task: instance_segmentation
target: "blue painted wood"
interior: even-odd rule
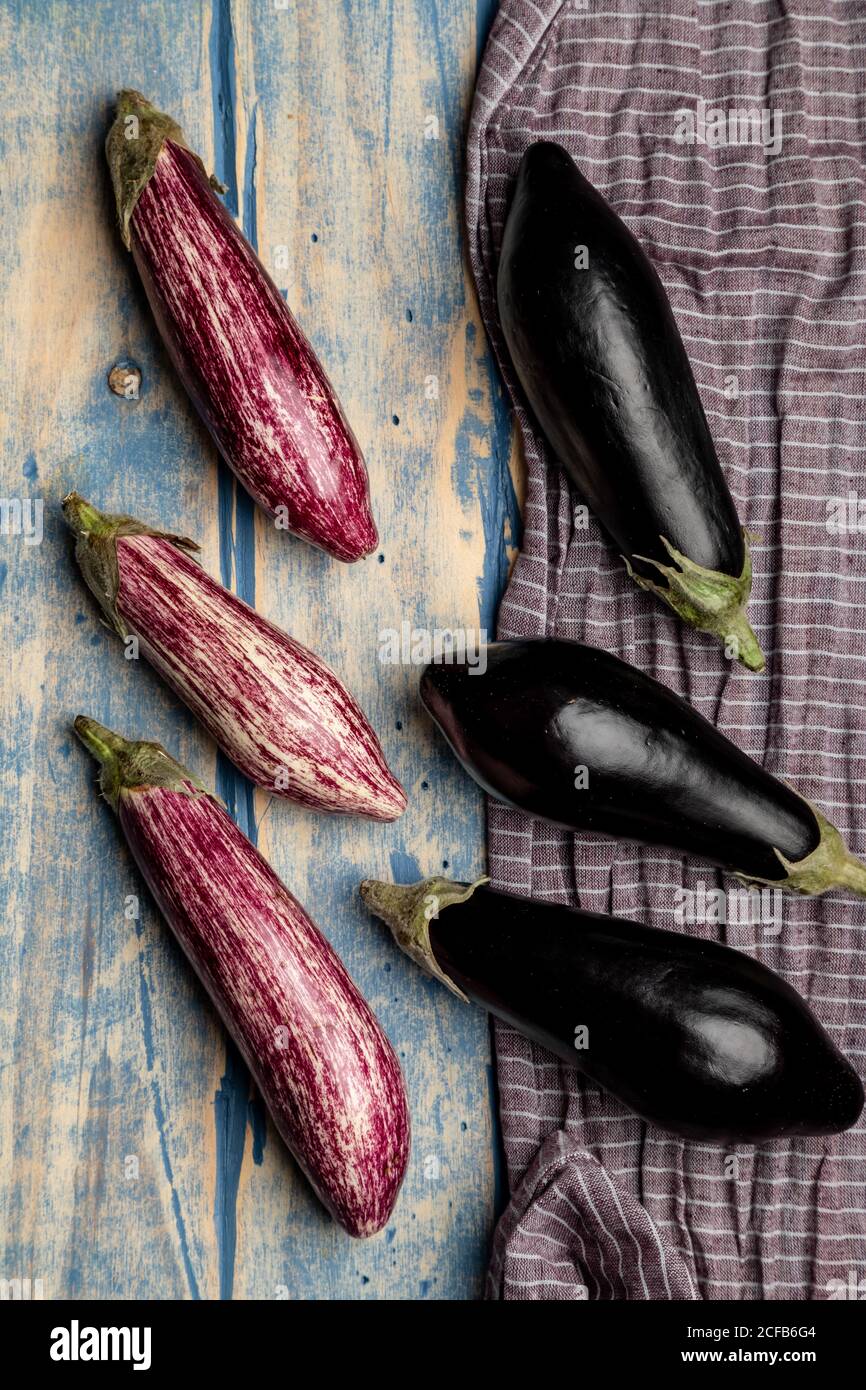
[[[251,1077],[234,1043],[227,1038],[225,1070],[214,1103],[216,1132],[217,1178],[214,1218],[219,1270],[219,1295],[224,1300],[233,1296],[237,1242],[237,1200],[246,1139]],[[245,159],[242,191],[238,185],[236,49],[231,0],[213,0],[208,45],[210,64],[214,133],[214,171],[227,188],[223,199],[232,215],[238,219],[240,191],[243,195],[242,229],[257,251],[254,159]],[[255,606],[255,507],[221,459],[218,464],[221,579],[247,602]],[[217,760],[217,790],[236,821],[254,843],[258,843],[254,786],[219,752]],[[248,148],[255,150],[254,116]]]
[[[381,664],[380,633],[399,625],[491,627],[516,525],[506,405],[484,341],[462,254],[460,195],[463,132],[478,46],[494,6],[453,0],[281,5],[270,0],[161,1],[128,11],[115,0],[47,4],[0,0],[0,55],[10,86],[3,203],[4,265],[3,496],[45,499],[43,543],[0,536],[0,586],[14,669],[5,675],[0,825],[9,848],[2,900],[0,1036],[6,1083],[0,1092],[2,1276],[41,1279],[45,1297],[465,1298],[479,1294],[493,1214],[495,1176],[487,1021],[420,976],[360,908],[356,883],[368,873],[410,879],[444,866],[459,877],[483,869],[482,803],[421,717],[415,668]],[[157,737],[213,784],[335,944],[398,1048],[407,1075],[416,1133],[411,1171],[388,1231],[359,1246],[332,1227],[272,1130],[243,1065],[136,876],[109,810],[94,798],[92,768],[68,734],[68,719],[81,709],[128,733]],[[328,368],[369,461],[381,551],[359,566],[343,567],[272,528],[218,463],[162,352],[129,259],[115,234],[101,153],[108,103],[118,85],[136,85],[180,119],[191,141],[229,188],[225,199],[276,278]],[[127,661],[74,575],[56,504],[72,485],[98,503],[197,537],[206,567],[324,656],[357,692],[411,798],[406,817],[389,827],[311,816],[254,791],[224,762],[150,670]],[[122,357],[142,365],[142,399],[124,402],[105,389],[106,371]],[[58,92],[47,122],[45,92]]]

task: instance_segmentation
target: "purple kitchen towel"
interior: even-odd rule
[[[773,773],[787,777],[834,820],[856,853],[866,853],[866,275],[864,194],[866,5],[815,0],[756,1],[504,0],[486,47],[469,134],[467,208],[471,257],[485,322],[513,397],[529,466],[523,547],[498,618],[501,638],[560,635],[605,647],[668,684]],[[558,139],[636,233],[666,285],[742,522],[757,537],[751,616],[768,661],[765,674],[753,677],[728,663],[714,640],[695,634],[635,587],[596,525],[576,525],[574,500],[523,408],[495,318],[495,273],[508,192],[524,148],[540,137]],[[496,1025],[501,1117],[512,1199],[497,1230],[488,1283],[490,1297],[541,1299],[822,1299],[866,1293],[866,1142],[863,1123],[845,1135],[730,1147],[681,1141],[651,1128],[511,1028]],[[862,1075],[866,1056],[866,904],[841,894],[764,904],[762,921],[716,921],[700,896],[733,884],[699,861],[589,836],[575,837],[493,803],[489,810],[489,872],[501,888],[675,929],[691,906],[697,919],[681,927],[752,953],[798,988]],[[767,113],[753,126],[735,115],[753,108]],[[760,143],[731,143],[739,130]]]

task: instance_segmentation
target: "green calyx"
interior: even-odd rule
[[[138,199],[152,176],[160,153],[167,139],[192,154],[207,178],[207,171],[199,156],[191,150],[179,125],[169,116],[159,111],[140,93],[130,88],[118,93],[115,119],[106,138],[106,154],[114,189],[119,225],[124,244],[130,250],[130,221]],[[223,193],[226,188],[211,176],[211,187]]]
[[[840,833],[810,802],[805,801],[816,820],[819,832],[819,839],[815,849],[799,861],[789,861],[778,849],[774,851],[785,871],[785,877],[781,879],[762,879],[744,875],[736,875],[747,885],[764,885],[804,895],[814,896],[833,889],[844,889],[866,898],[866,865],[848,850]]]
[[[127,789],[161,787],[194,797],[208,794],[208,789],[192,774],[172,758],[159,743],[144,741],[129,741],[90,718],[78,715],[72,727],[80,740],[100,765],[100,784],[103,795],[116,812],[121,792]]]
[[[430,921],[438,917],[443,909],[468,901],[478,887],[490,881],[484,876],[470,884],[460,883],[440,877],[433,877],[412,885],[400,885],[371,880],[364,880],[360,886],[360,894],[367,907],[387,924],[400,948],[428,973],[438,980],[464,1002],[471,1002],[439,966],[430,943]]]
[[[126,515],[101,512],[73,491],[62,502],[63,516],[76,538],[76,558],[86,583],[96,598],[110,626],[124,639],[130,634],[117,607],[119,576],[117,554],[117,539],[123,536],[146,535],[164,539],[183,551],[195,553],[200,547],[191,539],[153,529]]]
[[[696,630],[714,635],[749,671],[758,672],[764,670],[765,660],[745,612],[752,585],[752,568],[748,535],[744,532],[744,564],[739,578],[708,569],[693,562],[680,552],[663,536],[659,539],[673,562],[669,566],[646,557],[634,555],[634,559],[654,567],[667,583],[659,584],[637,573],[627,558],[623,557],[629,574],[639,587],[656,595]]]

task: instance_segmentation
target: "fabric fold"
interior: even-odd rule
[[[549,1134],[532,1161],[499,1224],[487,1285],[488,1298],[543,1300],[693,1300],[698,1297],[696,1283],[685,1259],[664,1243],[642,1204],[620,1191],[597,1159],[562,1130]]]

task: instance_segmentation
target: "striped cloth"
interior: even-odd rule
[[[866,532],[827,529],[828,500],[866,492],[866,212],[864,208],[866,5],[823,1],[597,0],[504,0],[486,47],[469,134],[467,210],[471,256],[483,315],[513,398],[529,467],[523,548],[499,616],[500,637],[559,635],[606,647],[667,683],[774,773],[786,776],[834,820],[857,853],[866,853]],[[769,664],[762,677],[735,670],[712,640],[695,635],[635,587],[597,528],[574,528],[574,500],[523,409],[495,319],[495,270],[509,186],[526,145],[542,136],[559,140],[637,234],[667,287],[741,519],[758,537],[751,615]],[[674,1138],[648,1127],[512,1029],[497,1026],[502,1125],[512,1199],[497,1231],[488,1284],[490,1297],[533,1299],[816,1299],[866,1293],[866,1140],[863,1123],[844,1136],[723,1148]],[[732,885],[706,865],[632,845],[567,834],[493,803],[489,815],[490,872],[497,887],[673,928],[677,889]],[[781,920],[759,925],[697,923],[684,928],[751,952],[798,987],[860,1072],[866,1071],[866,904],[834,893],[819,900],[784,899]],[[702,100],[712,108],[769,107],[782,113],[782,149],[676,142],[676,113]]]

